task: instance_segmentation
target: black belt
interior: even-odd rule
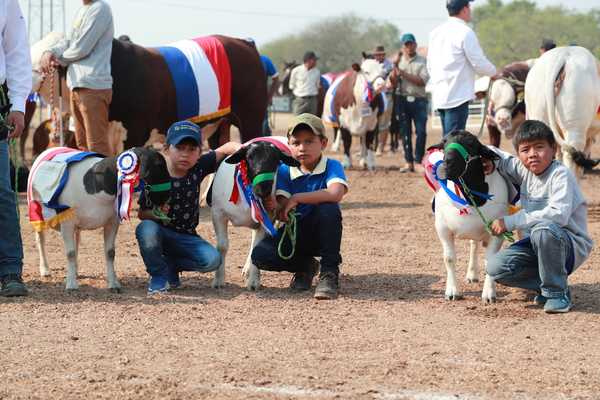
[[[317,97],[317,95],[312,95],[308,96],[296,96],[299,98],[305,99]]]

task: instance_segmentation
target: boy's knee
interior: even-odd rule
[[[506,262],[505,258],[502,253],[502,250],[487,259],[486,266],[486,272],[491,278],[495,279],[499,276],[506,272]]]
[[[215,249],[207,255],[207,262],[205,268],[206,272],[209,272],[217,270],[220,266],[222,262],[222,257],[219,251]]]
[[[315,211],[317,216],[320,221],[325,220],[330,221],[334,221],[341,220],[341,211],[339,205],[336,203],[321,203],[316,206]]]
[[[155,246],[158,242],[158,237],[160,229],[160,225],[154,221],[148,220],[143,220],[136,228],[136,237],[139,243],[143,247],[150,247]]]
[[[563,229],[558,224],[551,222],[541,222],[533,227],[530,234],[530,238],[533,244],[537,247],[541,245],[547,245],[552,242],[559,241],[565,236]]]

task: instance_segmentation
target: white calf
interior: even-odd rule
[[[466,277],[466,281],[470,283],[479,281],[479,266],[477,252],[480,241],[486,246],[485,260],[498,252],[502,245],[503,237],[492,236],[487,232],[482,221],[476,212],[471,208],[469,214],[462,215],[444,191],[438,190],[435,196],[435,228],[443,248],[443,254],[447,275],[445,294],[446,299],[454,300],[462,297],[458,284],[455,271],[456,260],[455,239],[465,239],[470,240],[470,253]],[[482,206],[481,210],[486,217],[491,220],[503,217],[507,214],[508,196],[507,182],[496,171],[486,177],[485,181],[489,186],[489,193],[493,195],[493,199]],[[481,298],[485,302],[495,302],[496,294],[494,281],[486,274]]]
[[[264,237],[266,233],[262,226],[253,220],[249,203],[245,201],[243,193],[239,192],[239,199],[235,203],[230,201],[235,180],[236,172],[236,165],[243,160],[247,165],[248,177],[251,182],[258,176],[268,176],[272,174],[270,178],[262,180],[251,188],[254,194],[260,202],[274,194],[276,172],[280,162],[299,167],[298,161],[282,151],[287,145],[287,140],[282,137],[257,138],[224,161],[219,167],[215,175],[212,187],[211,211],[213,224],[217,238],[217,248],[221,254],[221,264],[216,272],[212,285],[215,289],[224,286],[225,276],[225,259],[229,247],[228,232],[228,223],[231,222],[235,226],[247,227],[252,229],[252,238],[250,248],[242,272],[246,286],[250,290],[257,290],[260,286],[260,270],[252,263],[251,254],[253,249]]]
[[[63,239],[67,262],[66,290],[78,289],[77,276],[77,257],[81,230],[92,230],[102,227],[104,231],[104,251],[108,288],[114,291],[119,291],[121,286],[114,271],[115,241],[120,222],[114,205],[117,193],[117,174],[116,157],[105,158],[92,156],[68,165],[69,174],[67,182],[58,199],[58,203],[68,207],[74,212],[73,216],[52,227],[60,231]],[[151,202],[157,205],[163,204],[168,200],[169,194],[168,190],[152,191],[152,185],[170,183],[170,179],[164,158],[156,151],[139,148],[133,149],[139,160],[139,179],[145,182],[145,189]],[[35,163],[29,178],[29,202],[35,201],[42,202],[42,197],[39,191],[45,184],[54,171],[45,164],[41,162],[38,168]],[[39,269],[41,276],[49,276],[50,272],[45,250],[45,237],[44,230],[36,231],[36,241],[40,259]],[[42,158],[54,148],[42,153],[39,157]]]

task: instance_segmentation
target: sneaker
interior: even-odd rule
[[[548,298],[547,298],[541,294],[537,294],[534,298],[533,300],[534,304],[535,304],[539,306],[543,306],[547,302]]]
[[[415,172],[415,169],[414,164],[410,163],[408,163],[403,167],[399,169],[401,170],[398,170],[402,173],[413,172]]]
[[[0,296],[10,297],[25,296],[29,293],[28,292],[27,288],[23,282],[21,276],[18,274],[9,274],[0,278]]]
[[[546,298],[546,301],[544,305],[544,311],[547,313],[566,313],[571,309],[572,305],[571,299],[569,291],[568,292],[559,297],[555,298]]]
[[[309,290],[312,286],[312,282],[314,277],[317,273],[319,269],[320,264],[316,259],[311,257],[311,261],[307,267],[304,271],[296,272],[293,277],[290,283],[290,287],[292,290],[303,291]]]
[[[169,289],[177,289],[181,287],[180,273],[177,269],[169,267],[167,275],[168,285],[169,283]]]
[[[320,274],[319,282],[316,288],[315,292],[314,297],[319,300],[329,300],[337,298],[339,284],[338,279],[338,275],[334,273],[330,272]]]
[[[169,289],[169,283],[167,277],[156,275],[158,276],[151,276],[148,287],[148,294],[162,293],[166,293]]]

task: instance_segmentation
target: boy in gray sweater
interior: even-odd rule
[[[543,305],[546,313],[564,313],[570,310],[572,303],[567,281],[569,275],[587,259],[594,244],[587,231],[587,204],[573,173],[561,163],[554,159],[557,147],[552,130],[542,122],[529,119],[521,125],[513,141],[518,157],[497,151],[502,157],[495,165],[500,174],[520,187],[522,209],[515,214],[493,221],[491,228],[495,236],[507,231],[520,230],[525,238],[500,251],[487,262],[487,274],[500,284],[534,290],[539,294],[533,299],[536,304]],[[483,164],[487,174],[493,172],[494,164],[486,160]]]

